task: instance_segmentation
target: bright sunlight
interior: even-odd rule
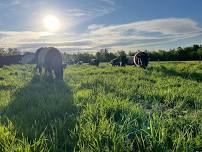
[[[54,32],[60,30],[61,26],[60,20],[55,16],[51,15],[47,15],[43,20],[44,27],[49,31]]]

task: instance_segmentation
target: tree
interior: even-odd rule
[[[134,56],[136,52],[129,51],[128,55],[130,56]]]
[[[202,48],[199,48],[197,51],[197,55],[199,60],[201,60],[202,58]]]
[[[17,55],[21,54],[21,52],[17,50],[19,49],[15,48],[8,48],[8,55]]]
[[[118,52],[120,60],[123,66],[124,65],[125,65],[127,61],[127,59],[125,51],[120,51]]]
[[[0,48],[0,56],[3,56],[7,54],[5,49],[4,48]]]
[[[104,62],[108,62],[117,57],[112,53],[111,52],[109,53],[110,52],[106,49],[102,49],[98,52],[96,52],[96,57],[99,61]]]

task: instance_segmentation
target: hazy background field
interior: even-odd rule
[[[50,78],[40,77],[34,73],[34,65],[20,65],[6,66],[0,69],[0,151],[87,151],[193,151],[200,150],[202,143],[202,113],[201,109],[202,101],[202,63],[198,61],[193,62],[152,62],[146,70],[132,66],[122,67],[113,67],[105,63],[97,67],[86,65],[73,65],[66,68],[64,72],[64,81],[57,81]]]

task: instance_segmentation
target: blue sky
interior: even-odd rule
[[[68,52],[81,51],[96,51],[102,48],[107,48],[113,51],[120,50],[130,50],[135,51],[138,49],[147,49],[151,50],[162,49],[168,49],[180,46],[185,47],[196,43],[202,45],[202,9],[200,8],[202,5],[202,0],[34,0],[0,0],[0,47],[8,48],[9,47],[15,47],[25,51],[33,51],[42,46],[54,46]],[[48,31],[43,24],[43,18],[48,15],[52,15],[57,17],[61,23],[61,29],[54,32]]]

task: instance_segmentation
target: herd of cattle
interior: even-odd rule
[[[138,66],[142,68],[146,68],[148,66],[149,60],[149,55],[147,53],[143,52],[138,52],[133,56],[128,56],[124,58],[116,58],[111,61],[112,66],[120,66],[131,65]]]
[[[144,52],[137,52],[134,56],[118,57],[112,60],[110,61],[112,62],[110,62],[112,66],[122,66],[131,65],[138,66],[145,69],[148,65],[149,61],[149,57],[148,53]],[[92,60],[91,59],[89,63],[90,65],[94,65],[98,66],[99,65],[99,61],[97,59],[93,59]]]
[[[62,79],[63,77],[63,69],[64,65],[62,61],[62,56],[59,50],[53,47],[43,47],[38,49],[35,53],[30,53],[22,55],[8,56],[0,56],[0,68],[4,66],[4,65],[19,64],[33,63],[37,64],[36,69],[36,71],[37,69],[41,75],[42,72],[42,68],[44,67],[46,76],[47,75],[52,75],[52,72],[54,72],[56,79]],[[146,52],[142,52],[138,51],[134,56],[118,57],[112,60],[111,61],[111,65],[114,66],[120,66],[131,65],[138,66],[142,68],[146,68],[148,66],[149,60],[149,56]],[[91,59],[88,64],[91,65],[99,66],[99,60],[95,59]],[[84,62],[80,61],[76,64],[81,64]]]

